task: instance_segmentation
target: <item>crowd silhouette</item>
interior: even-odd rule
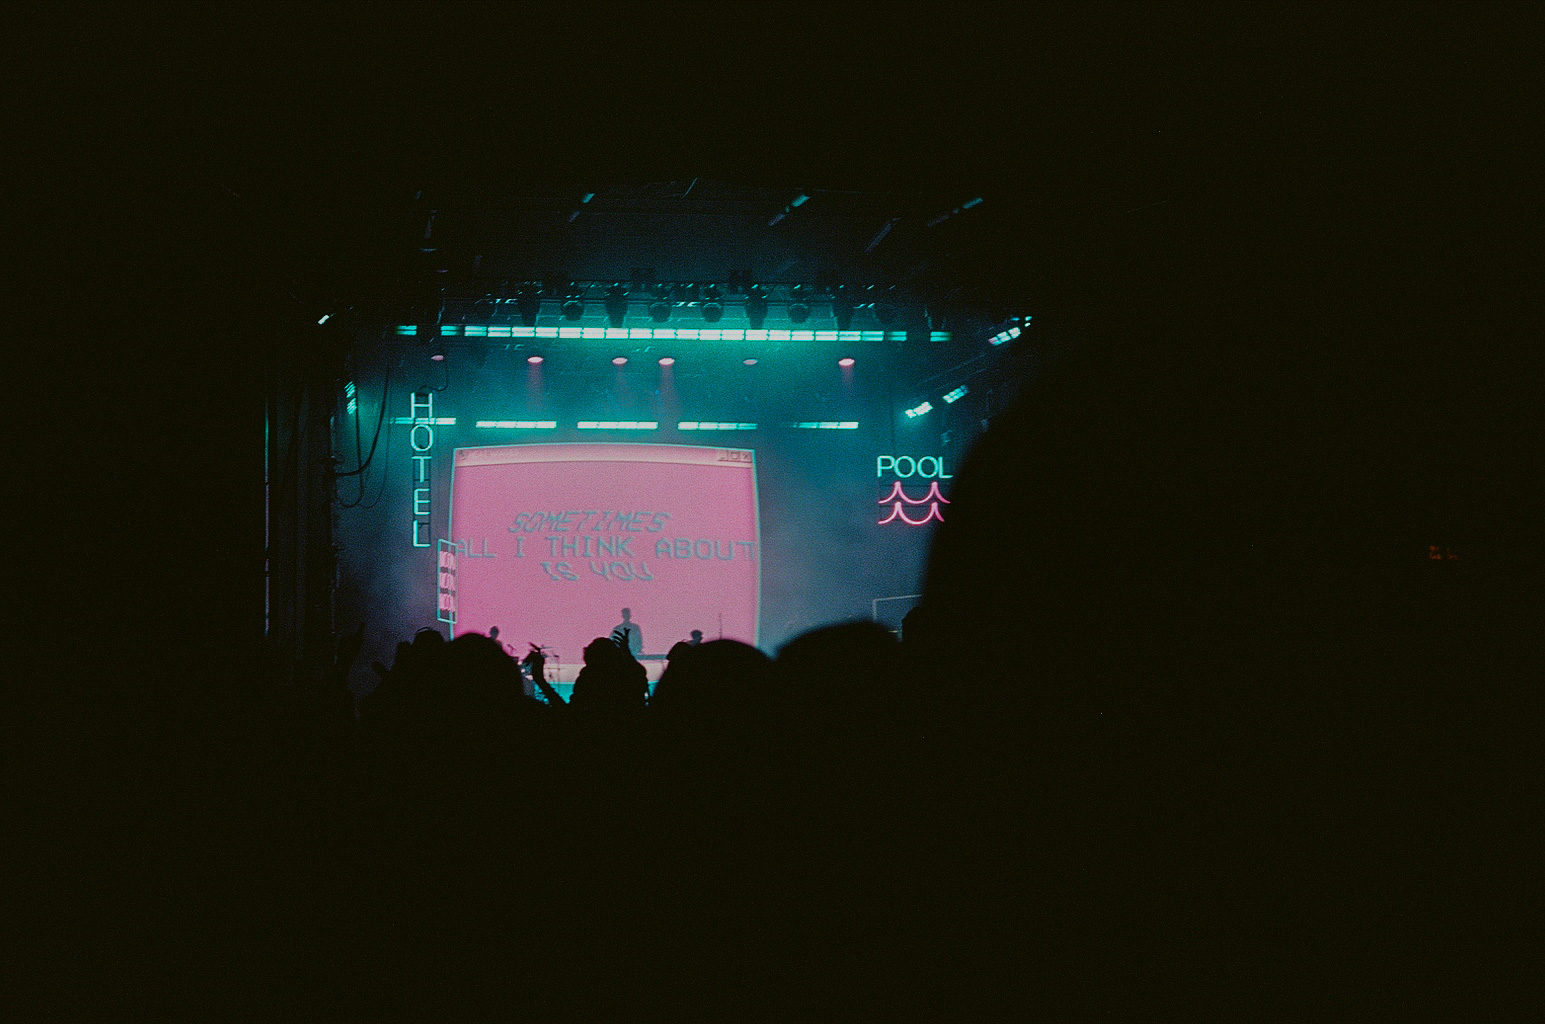
[[[341,638],[333,665],[312,682],[282,688],[214,666],[240,700],[170,718],[123,698],[79,719],[83,754],[73,770],[96,773],[122,791],[93,827],[118,837],[115,855],[162,880],[155,899],[183,914],[209,913],[208,934],[228,938],[256,920],[264,933],[330,934],[352,958],[381,968],[431,939],[470,957],[509,947],[556,950],[564,929],[626,917],[653,937],[735,914],[734,942],[772,941],[800,917],[799,938],[776,941],[807,978],[863,950],[867,966],[1002,994],[1016,975],[994,956],[1052,934],[1093,972],[1089,933],[1137,918],[1194,942],[1312,923],[1345,944],[1396,926],[1402,902],[1464,859],[1473,816],[1441,773],[1456,755],[1450,727],[1476,714],[1484,691],[1457,692],[1456,680],[1489,678],[1492,696],[1518,674],[1503,615],[1483,627],[1462,612],[1487,596],[1461,579],[1417,579],[1430,565],[1384,557],[1379,531],[1334,516],[1351,467],[1329,482],[1298,466],[1287,486],[1274,475],[1293,463],[1280,443],[1270,472],[1245,473],[1235,447],[1203,443],[1194,418],[1163,421],[1150,404],[1112,415],[1111,380],[1070,359],[1040,378],[1024,406],[995,420],[963,466],[933,549],[922,600],[896,635],[871,621],[840,622],[799,635],[771,656],[734,638],[676,643],[653,693],[627,636],[596,636],[566,700],[548,680],[540,647],[517,659],[496,637],[423,629],[372,668],[380,684],[361,700],[344,689],[362,632]],[[584,944],[554,954],[572,965],[600,955]],[[1002,523],[1018,524],[1013,561],[1005,562]],[[665,956],[661,974],[692,969]],[[1227,942],[1196,955],[1227,959]],[[81,884],[104,885],[94,864]]]
[[[344,687],[363,633],[346,633],[328,670],[292,686],[216,659],[192,667],[205,686],[197,700],[170,709],[135,690],[68,707],[50,727],[80,739],[68,763],[11,751],[30,773],[31,834],[43,849],[61,848],[81,820],[105,846],[99,860],[52,859],[41,869],[137,922],[156,912],[232,951],[250,934],[306,936],[313,960],[407,970],[427,942],[469,959],[563,964],[587,977],[688,975],[705,963],[669,950],[664,938],[723,919],[738,974],[763,961],[798,971],[804,988],[834,971],[940,981],[959,995],[1015,991],[1013,954],[1028,942],[1088,1009],[1109,1005],[1118,982],[1153,984],[1189,969],[1144,958],[1141,937],[1160,936],[1194,961],[1224,964],[1306,927],[1325,957],[1410,927],[1410,901],[1473,895],[1482,876],[1463,869],[1499,807],[1462,797],[1453,766],[1504,762],[1524,747],[1493,731],[1482,754],[1455,737],[1524,680],[1518,642],[1528,604],[1492,577],[1429,561],[1403,495],[1379,492],[1378,447],[1349,427],[1328,444],[1323,423],[1298,423],[1267,403],[1261,367],[1189,381],[1201,359],[1160,347],[1108,361],[1067,354],[1037,375],[1021,404],[995,417],[956,475],[948,520],[938,525],[920,601],[897,636],[871,621],[838,622],[796,636],[772,656],[734,638],[676,643],[652,696],[633,632],[594,638],[567,700],[547,681],[540,647],[518,658],[496,637],[422,630],[373,667],[379,686],[357,701]],[[108,796],[89,810],[48,798],[65,770],[89,775]],[[42,907],[23,926],[55,937],[71,924]],[[126,923],[88,970],[137,947]],[[1223,989],[1234,1011],[1252,1005],[1247,989]]]

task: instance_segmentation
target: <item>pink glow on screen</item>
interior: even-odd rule
[[[643,655],[662,655],[696,628],[711,639],[722,636],[757,643],[760,549],[754,457],[750,450],[650,444],[595,443],[517,445],[456,450],[451,499],[451,536],[468,553],[457,559],[457,635],[500,627],[500,640],[521,656],[532,640],[553,649],[562,664],[556,678],[572,680],[585,645],[619,625],[624,607],[642,633]],[[661,663],[646,660],[654,679]]]

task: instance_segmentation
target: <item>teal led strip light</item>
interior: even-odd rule
[[[490,429],[556,429],[557,421],[505,420],[494,421],[490,420],[480,420],[475,423],[475,427]]]

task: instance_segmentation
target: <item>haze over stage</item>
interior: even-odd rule
[[[894,629],[918,588],[931,531],[947,517],[950,480],[974,440],[1054,348],[1055,332],[1038,331],[1024,290],[976,287],[948,265],[919,274],[914,261],[993,212],[991,197],[808,189],[796,194],[705,179],[596,187],[577,197],[533,193],[499,202],[425,195],[409,204],[400,275],[372,305],[320,315],[298,342],[313,354],[322,391],[342,390],[326,429],[338,464],[338,512],[323,542],[338,545],[337,587],[328,598],[332,623],[369,620],[367,651],[384,660],[396,639],[431,621],[458,633],[500,625],[506,643],[553,646],[568,671],[585,643],[611,629],[620,607],[635,605],[653,648],[664,650],[694,629],[774,646],[816,625],[885,613]],[[521,472],[550,475],[538,486],[492,500],[463,496],[474,451],[586,450],[727,450],[747,458],[756,498],[735,497],[734,528],[685,528],[692,515],[720,516],[683,481],[647,501],[618,492],[558,498],[570,480],[533,464]],[[658,534],[642,533],[622,552],[588,546],[593,517],[567,550],[557,523],[526,532],[532,518],[585,510],[669,513]],[[286,455],[308,426],[293,423],[299,407],[283,399],[270,410],[271,450]],[[728,597],[705,583],[709,566],[740,566],[757,567]],[[272,594],[289,595],[289,554],[301,542],[285,526]],[[852,225],[878,216],[891,230],[854,243]],[[692,566],[670,600],[646,599]],[[453,587],[442,549],[460,574]],[[518,616],[542,605],[540,621]]]

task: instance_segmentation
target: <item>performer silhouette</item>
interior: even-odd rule
[[[703,633],[695,629],[691,631],[689,640],[678,641],[670,650],[667,656],[668,660],[673,660],[693,647],[701,645]]]
[[[500,643],[501,648],[513,656],[514,651],[510,644],[506,644],[499,640],[500,631],[498,626],[491,626],[487,635],[492,639]]]
[[[614,627],[611,633],[612,638],[625,645],[635,658],[639,657],[643,652],[642,632],[638,624],[632,621],[630,608],[621,609],[622,621]]]

